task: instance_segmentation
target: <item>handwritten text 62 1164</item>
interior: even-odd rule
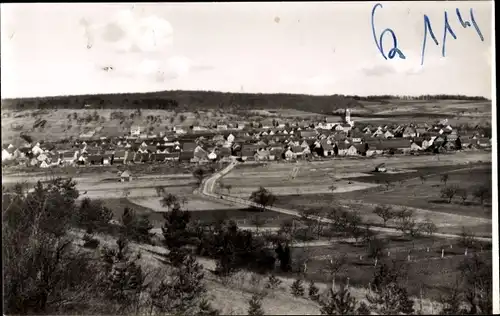
[[[378,49],[384,59],[392,59],[397,56],[402,59],[406,59],[406,57],[402,50],[398,46],[398,41],[395,33],[391,28],[387,28],[377,37],[374,20],[375,14],[378,7],[383,8],[382,4],[378,3],[372,8],[371,20],[373,36]],[[424,33],[422,45],[421,60],[421,65],[425,64],[424,63],[425,52],[428,35],[433,40],[435,44],[439,46],[439,43],[433,31],[429,17],[424,13],[423,25],[424,29]],[[465,21],[459,9],[456,7],[456,17],[460,24],[463,28],[474,27],[475,30],[480,40],[484,42],[484,38],[478,25],[475,20],[472,8],[470,10],[470,21]],[[442,56],[445,57],[446,53],[446,44],[447,34],[451,35],[456,40],[457,36],[449,23],[448,16],[448,12],[444,11],[444,28],[443,37],[441,45],[442,49]],[[382,42],[384,37],[388,33],[391,35],[393,40],[393,46],[386,55],[386,50],[384,50]]]

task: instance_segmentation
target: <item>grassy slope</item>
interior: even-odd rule
[[[235,274],[233,277],[224,282],[210,273],[209,271],[215,268],[215,264],[213,260],[202,258],[198,258],[199,263],[203,265],[207,270],[205,276],[208,292],[208,296],[212,301],[213,306],[221,310],[224,315],[242,315],[247,314],[248,302],[253,293],[262,293],[266,281],[265,276],[261,276],[253,273],[243,271]],[[273,292],[271,292],[263,299],[263,308],[266,314],[271,314],[288,315],[292,314],[311,315],[316,315],[320,313],[318,304],[307,299],[294,297],[290,292],[291,283],[299,276],[293,275],[287,276],[278,276],[282,282],[281,286]],[[166,251],[163,247],[132,243],[130,245],[132,251],[138,251],[142,254],[140,262],[146,271],[154,271],[155,269],[168,270],[168,266],[164,265],[157,260],[160,254],[164,254]],[[422,305],[424,314],[435,313],[439,304],[424,298]],[[367,292],[364,288],[355,287],[351,287],[351,294],[359,300],[365,300]],[[113,246],[116,238],[99,233],[96,237],[101,241],[101,245]],[[318,280],[317,285],[322,292],[326,289],[328,282],[325,278],[324,272]],[[77,231],[75,235],[82,237],[84,232]],[[419,308],[418,299],[415,308]],[[306,289],[307,294],[307,284],[304,284]],[[362,275],[368,275],[366,272]]]

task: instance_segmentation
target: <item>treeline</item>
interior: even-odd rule
[[[413,96],[391,95],[379,95],[361,96],[353,95],[352,98],[359,101],[375,101],[396,100],[400,100],[404,99],[409,100],[455,100],[478,101],[491,101],[485,97],[479,96],[453,95],[454,94],[439,94],[437,95],[425,95]]]
[[[43,109],[82,109],[87,108],[112,109],[156,109],[186,111],[213,109],[293,109],[319,113],[330,113],[336,109],[362,107],[359,103],[350,97],[342,95],[320,96],[297,94],[266,94],[230,93],[207,91],[165,91],[161,92],[116,94],[65,96],[34,98],[8,99],[2,99],[2,109],[22,110]]]

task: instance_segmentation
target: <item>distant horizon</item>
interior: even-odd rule
[[[1,98],[1,100],[13,100],[32,99],[55,98],[75,97],[92,96],[121,95],[133,95],[152,94],[168,92],[195,92],[210,93],[233,94],[260,95],[301,95],[317,97],[321,97],[342,96],[347,98],[360,97],[364,98],[375,97],[382,97],[387,96],[395,98],[413,97],[411,98],[429,96],[431,97],[442,96],[474,98],[483,98],[488,101],[492,101],[492,99],[484,96],[478,95],[454,94],[439,93],[433,94],[397,95],[399,94],[373,94],[369,95],[351,94],[343,94],[339,93],[331,94],[311,94],[303,93],[281,92],[272,93],[262,92],[239,92],[212,90],[199,90],[177,89],[175,90],[162,90],[143,92],[128,92],[106,93],[84,94],[51,95],[45,96],[23,97],[17,97]]]

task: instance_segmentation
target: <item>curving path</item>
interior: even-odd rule
[[[213,199],[228,201],[238,206],[263,207],[251,201],[222,194],[215,194],[214,191],[217,181],[222,177],[230,172],[238,163],[235,159],[229,165],[222,170],[214,174],[209,178],[205,179],[202,183],[201,193],[206,196]],[[268,206],[264,209],[298,217],[301,217],[300,212],[293,210],[280,208],[272,206]],[[373,226],[370,228],[376,231],[394,235],[399,233],[398,229]],[[433,235],[437,237],[450,238],[460,238],[461,236],[456,234],[434,233]],[[325,223],[333,223],[331,219],[314,217],[312,218]],[[476,240],[490,242],[492,241],[492,237],[475,237]]]

